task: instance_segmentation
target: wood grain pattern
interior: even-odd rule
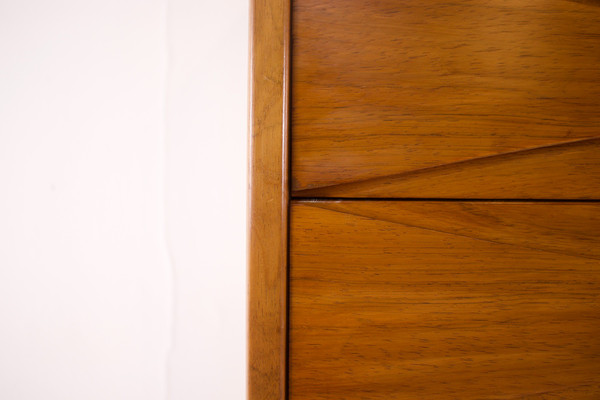
[[[600,399],[600,204],[575,202],[508,202],[294,201],[291,206],[290,239],[290,400],[427,399]]]
[[[250,68],[250,125],[249,180],[248,282],[248,400],[286,400],[287,298],[287,238],[288,194],[287,126],[289,38],[289,1],[279,0],[253,0],[251,12]]]
[[[294,197],[372,197],[556,198],[600,199],[600,101],[600,9],[598,1],[534,0],[397,1],[393,0],[294,0],[292,16],[293,50],[292,83],[292,188]]]
[[[294,195],[300,197],[399,198],[456,198],[489,199],[597,199],[600,194],[600,138],[591,138],[553,145],[467,160],[428,168],[353,182],[297,191]]]

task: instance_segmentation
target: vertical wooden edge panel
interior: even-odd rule
[[[248,235],[248,400],[284,400],[287,395],[287,270],[288,234],[288,109],[290,34],[290,0],[251,0],[250,13],[249,154]]]

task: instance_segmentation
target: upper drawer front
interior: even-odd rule
[[[542,198],[600,199],[600,9],[598,0],[578,1],[554,0],[465,0],[456,2],[405,0],[294,0],[292,12],[292,188],[294,196],[329,197]]]

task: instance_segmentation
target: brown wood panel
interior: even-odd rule
[[[600,399],[600,204],[575,202],[512,202],[294,201],[291,206],[290,245],[290,333],[289,400],[428,399]]]
[[[404,0],[294,0],[292,14],[292,188],[294,196],[381,197],[560,198],[600,198],[600,35],[600,2],[557,0],[466,0],[457,2]]]
[[[250,84],[248,238],[248,400],[286,400],[287,294],[288,183],[287,128],[289,37],[290,12],[288,0],[253,0],[251,4]]]

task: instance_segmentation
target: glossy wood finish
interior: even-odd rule
[[[423,1],[299,0],[293,1],[292,132],[292,187],[294,196],[325,197],[516,198],[563,198],[600,199],[600,1],[508,0]]]
[[[532,149],[518,151],[441,165],[434,167],[353,182],[300,191],[294,194],[300,197],[400,198],[527,199],[531,198],[552,199],[594,199],[600,196],[600,138],[585,139]]]
[[[427,399],[599,399],[600,391],[600,203],[556,202],[520,202],[296,201],[291,205],[290,240],[290,400]]]
[[[249,201],[248,262],[248,321],[248,400],[282,400],[286,399],[287,295],[287,225],[288,212],[287,110],[289,43],[289,2],[281,0],[253,0],[251,12],[250,72],[251,76],[250,101]]]

